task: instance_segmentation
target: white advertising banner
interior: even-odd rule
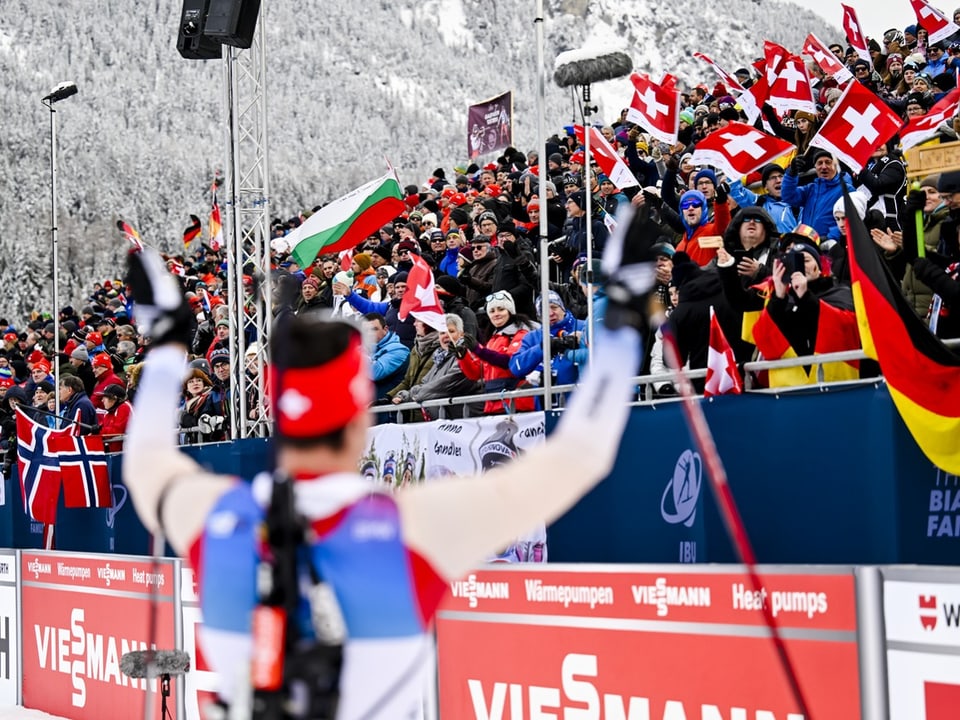
[[[889,570],[891,578],[884,581],[884,614],[886,633],[890,714],[890,720],[949,720],[955,718],[960,702],[960,572],[930,568],[914,571]],[[906,579],[914,575],[918,580]]]
[[[17,568],[16,557],[13,552],[0,552],[0,707],[18,705],[19,675],[18,652],[18,636],[19,620],[17,612]]]

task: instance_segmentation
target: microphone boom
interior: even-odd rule
[[[133,651],[123,654],[120,661],[120,669],[123,674],[133,679],[146,678],[156,678],[165,675],[173,676],[186,674],[190,669],[191,661],[189,653],[181,650],[143,650],[139,651]]]
[[[619,78],[629,75],[633,68],[632,59],[622,51],[606,52],[608,51],[593,52],[587,49],[563,52],[556,58],[554,80],[561,88],[573,85],[589,85],[597,82]]]

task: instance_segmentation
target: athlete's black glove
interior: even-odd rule
[[[157,346],[169,343],[179,343],[189,347],[191,339],[191,320],[193,314],[177,282],[167,270],[158,254],[150,249],[130,253],[128,260],[128,271],[126,280],[135,303],[135,318],[142,334],[151,338],[151,346]]]

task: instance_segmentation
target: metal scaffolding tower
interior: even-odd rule
[[[223,74],[226,154],[227,160],[223,190],[225,203],[224,226],[228,263],[228,291],[230,315],[231,396],[230,400],[231,438],[267,437],[271,430],[268,404],[265,400],[265,370],[269,357],[269,341],[271,325],[270,236],[264,10],[261,6],[261,16],[249,51],[224,45]]]

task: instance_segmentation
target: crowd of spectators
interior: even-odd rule
[[[694,370],[707,364],[710,309],[714,310],[739,362],[858,348],[844,229],[844,188],[916,312],[943,338],[960,335],[957,318],[960,205],[960,172],[922,178],[919,190],[907,192],[907,172],[896,137],[877,149],[867,166],[857,174],[810,142],[843,91],[811,61],[807,64],[818,111],[778,113],[764,105],[762,126],[794,144],[792,151],[748,177],[727,178],[715,168],[691,164],[696,142],[744,115],[725,86],[700,84],[683,94],[679,140],[674,146],[659,142],[626,119],[626,111],[601,131],[640,183],[620,189],[594,165],[590,174],[571,127],[548,138],[546,159],[510,147],[491,163],[436,169],[425,183],[405,187],[405,212],[347,253],[320,256],[308,267],[298,266],[281,240],[313,212],[272,221],[271,266],[279,285],[294,288],[293,313],[325,312],[356,319],[366,327],[377,406],[538,387],[547,371],[560,384],[576,382],[589,356],[588,306],[600,318],[606,301],[600,263],[587,264],[588,224],[595,258],[600,256],[617,208],[630,204],[636,212],[635,225],[652,243],[657,276],[655,296],[665,306],[685,364]],[[120,449],[146,343],[131,321],[120,280],[98,283],[80,311],[62,307],[58,321],[37,313],[22,329],[6,320],[0,359],[0,442],[14,446],[13,406],[22,405],[37,421],[51,426],[75,421],[79,433],[104,433],[110,449]],[[196,319],[190,371],[184,382],[180,423],[184,443],[223,440],[230,434],[231,377],[225,255],[204,245],[195,252],[169,256],[169,269],[181,278]],[[955,84],[960,61],[960,38],[929,44],[923,27],[910,25],[869,41],[872,62],[859,59],[852,48],[833,42],[829,47],[860,81],[906,119],[922,115]],[[445,314],[441,331],[398,313],[416,254],[431,267]],[[443,408],[445,416],[533,410],[538,400],[501,398]],[[818,381],[813,365],[796,372],[758,376],[754,383],[775,385]],[[827,378],[850,378],[876,371],[867,364],[833,363],[820,371]],[[649,339],[644,373],[664,368],[660,332]],[[942,124],[933,143],[956,140],[960,119]],[[548,318],[539,316],[542,271],[549,273]],[[926,258],[916,258],[916,212],[922,213]],[[422,407],[404,414],[407,421],[436,418],[437,408]],[[258,338],[252,337],[243,372],[254,375]],[[741,67],[735,75],[747,87],[755,80],[755,70]],[[52,417],[53,392],[59,392],[63,421]],[[658,383],[654,397],[674,394],[670,383]],[[53,388],[52,362],[60,366],[61,388]],[[546,203],[537,194],[541,175],[546,183]],[[543,356],[543,332],[549,332],[549,358]],[[547,236],[541,245],[540,220],[546,216]],[[53,353],[53,337],[60,332],[60,355]],[[591,193],[592,216],[586,217],[586,193]],[[252,393],[246,403],[253,409],[262,400]]]

